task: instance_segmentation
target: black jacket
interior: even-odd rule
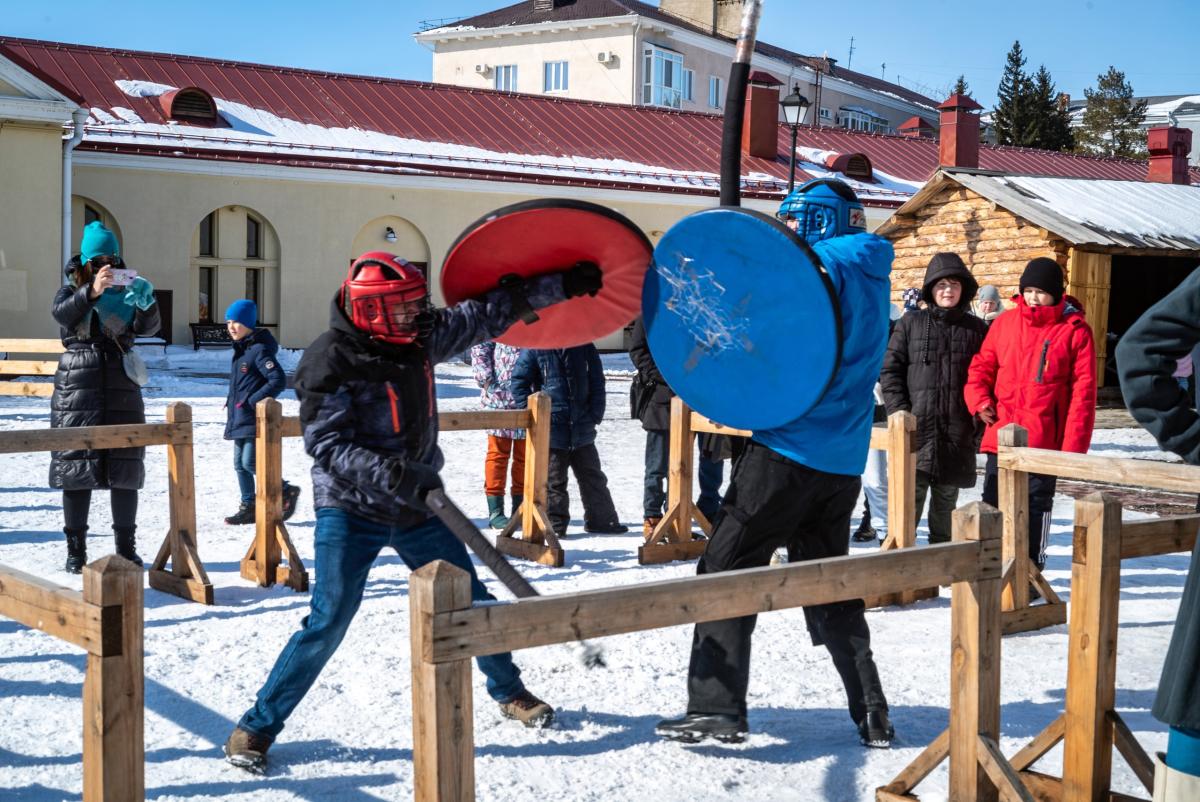
[[[667,431],[670,427],[670,403],[675,394],[660,373],[648,347],[643,320],[639,316],[632,331],[629,355],[637,371],[631,385],[631,418],[638,419],[642,422],[642,428],[647,431]]]
[[[1172,375],[1177,360],[1188,354],[1200,341],[1200,270],[1195,270],[1179,287],[1150,309],[1127,331],[1115,351],[1122,392],[1130,412],[1163,448],[1178,454],[1189,464],[1200,464],[1200,417]],[[1200,729],[1200,545],[1199,541],[1193,553],[1173,634],[1167,653],[1153,711],[1154,716],[1170,726],[1195,730]]]
[[[227,421],[224,435],[225,439],[254,438],[256,433],[256,405],[261,400],[279,395],[286,388],[286,376],[277,359],[278,343],[268,329],[255,329],[252,333],[234,344],[229,388],[226,404]]]
[[[524,407],[530,394],[539,391],[547,392],[551,399],[551,449],[573,449],[592,444],[595,440],[597,426],[603,418],[606,406],[605,382],[601,360],[594,345],[587,344],[565,349],[531,349],[523,352],[513,370],[511,385],[514,400],[520,409]]]
[[[122,352],[131,349],[137,336],[150,336],[158,332],[160,321],[157,303],[146,310],[136,310],[130,330],[115,341],[103,333],[93,312],[94,303],[87,286],[78,288],[68,285],[60,288],[53,299],[51,311],[60,328],[61,341],[67,350],[61,355],[54,379],[54,390],[51,402],[51,428],[145,423],[141,389],[125,375],[122,363]],[[49,477],[50,487],[70,490],[107,488],[140,489],[144,482],[144,447],[103,450],[79,449],[52,453]],[[77,255],[67,267],[79,265]]]
[[[438,309],[432,331],[425,343],[401,346],[374,341],[352,325],[335,299],[332,305],[330,329],[307,348],[295,373],[294,388],[301,403],[300,414],[306,451],[313,459],[312,476],[315,508],[334,507],[375,522],[405,527],[416,526],[429,516],[406,505],[387,489],[392,465],[413,459],[439,470],[445,462],[438,445],[438,421],[433,366],[485,339],[499,336],[516,321],[508,292],[493,291],[482,300],[468,300],[448,309]],[[527,296],[535,310],[564,300],[561,277],[557,274],[531,280]]]
[[[917,418],[917,469],[932,475],[934,483],[966,488],[974,486],[976,479],[975,457],[982,431],[967,408],[963,393],[971,360],[979,350],[987,331],[987,325],[969,312],[969,305],[977,289],[976,283],[960,260],[935,258],[926,273],[924,294],[930,309],[909,311],[897,323],[890,339],[879,381],[888,415],[900,410],[911,411]],[[963,282],[963,292],[958,306],[948,310],[936,307],[932,297],[932,286],[945,277],[956,278]]]

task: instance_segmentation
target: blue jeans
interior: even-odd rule
[[[645,518],[662,517],[667,501],[667,494],[664,488],[668,473],[669,453],[669,430],[650,430],[645,432],[644,481],[643,506]],[[722,498],[720,490],[723,479],[723,461],[708,459],[700,452],[697,461],[699,496],[696,505],[711,522],[720,506]]]
[[[234,470],[238,483],[242,502],[248,503],[255,500],[255,484],[256,454],[254,438],[239,438],[234,440]]]
[[[464,545],[436,517],[408,530],[362,519],[337,508],[323,507],[316,510],[315,559],[316,580],[311,596],[311,611],[281,652],[253,707],[244,714],[237,726],[250,732],[274,738],[283,729],[285,721],[307,693],[342,640],[361,603],[369,569],[384,546],[393,547],[411,571],[435,560],[444,560],[470,573],[473,601],[494,600],[479,580]],[[476,658],[480,669],[486,675],[488,694],[499,703],[509,701],[525,688],[510,652]]]

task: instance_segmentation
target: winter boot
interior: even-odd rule
[[[869,517],[864,517],[856,531],[851,535],[853,541],[860,542],[874,542],[877,538],[877,532],[871,525]]]
[[[504,496],[492,496],[488,495],[487,499],[489,515],[489,526],[494,529],[501,530],[508,524],[509,518],[505,516],[503,506]]]
[[[894,730],[886,710],[874,710],[867,713],[866,717],[857,724],[861,742],[865,746],[876,748],[890,748],[894,735]]]
[[[295,512],[297,501],[301,493],[301,488],[285,482],[282,489],[281,518],[285,521],[289,520]]]
[[[1154,787],[1153,802],[1182,802],[1200,799],[1200,776],[1191,775],[1170,767],[1165,763],[1165,754],[1156,752],[1155,761]]]
[[[242,525],[255,523],[256,519],[256,505],[254,501],[242,501],[236,513],[223,519],[227,525]]]
[[[517,528],[521,529],[521,509],[524,499],[523,495],[514,494],[511,498],[511,517],[516,517],[518,520]]]
[[[66,537],[68,553],[64,568],[68,573],[80,574],[87,561],[86,548],[86,541],[87,527],[80,529],[63,529]]]
[[[617,521],[614,521],[601,524],[585,524],[585,532],[593,534],[623,534],[628,532],[629,528]]]
[[[524,689],[508,702],[500,703],[500,712],[506,718],[513,719],[521,722],[526,728],[544,728],[549,726],[554,720],[555,711],[552,707]]]
[[[662,516],[648,516],[644,518],[643,527],[643,536],[645,540],[649,540],[654,531],[662,520]]]
[[[135,552],[135,540],[136,526],[130,527],[114,527],[114,536],[117,555],[141,567],[144,565],[142,558]]]
[[[228,762],[233,765],[255,774],[265,774],[267,766],[267,753],[273,741],[271,737],[254,734],[239,727],[234,730],[224,745],[223,749]]]
[[[697,743],[711,737],[724,743],[741,743],[748,733],[748,725],[745,717],[726,714],[708,713],[689,713],[682,718],[659,721],[655,728],[655,733],[664,739],[686,743]]]

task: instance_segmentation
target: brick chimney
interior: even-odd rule
[[[780,107],[780,81],[768,73],[761,71],[753,71],[749,77],[745,105],[745,117],[742,140],[742,151],[749,156],[769,159],[773,160],[777,157]]]
[[[1147,181],[1188,185],[1190,183],[1188,160],[1192,142],[1192,133],[1190,129],[1169,126],[1149,129],[1147,136],[1149,159]]]
[[[979,168],[979,156],[980,120],[977,112],[983,108],[967,95],[953,94],[944,102],[938,106],[940,113],[940,136],[939,159],[941,167]]]

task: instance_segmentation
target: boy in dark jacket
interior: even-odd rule
[[[1200,465],[1200,417],[1184,389],[1171,378],[1178,360],[1200,343],[1200,270],[1196,270],[1176,289],[1146,312],[1124,335],[1116,351],[1121,388],[1131,414],[1155,437],[1161,447],[1180,455],[1189,464]],[[1165,762],[1160,754],[1156,770],[1155,799],[1171,802],[1200,799],[1200,540],[1191,554],[1190,566],[1152,712],[1155,717],[1170,726]]]
[[[548,518],[557,537],[564,537],[570,519],[567,489],[568,466],[576,477],[584,510],[585,532],[601,534],[617,534],[627,532],[629,528],[621,524],[607,485],[595,444],[596,427],[603,419],[606,406],[605,381],[601,362],[595,346],[591,343],[566,349],[530,349],[522,354],[513,371],[511,385],[514,402],[520,408],[525,406],[530,393],[544,391],[551,397],[551,441],[548,470]]]
[[[963,262],[955,253],[937,253],[928,264],[921,296],[927,307],[909,312],[900,319],[891,335],[880,378],[887,414],[909,410],[917,417],[917,466],[914,509],[919,522],[927,492],[930,496],[928,519],[929,543],[943,543],[951,540],[951,514],[956,506],[960,489],[973,487],[976,480],[975,458],[978,442],[975,420],[962,397],[971,361],[979,349],[987,332],[987,323],[970,313],[970,305],[979,286]]]
[[[234,468],[240,490],[240,506],[236,513],[223,519],[230,525],[253,524],[256,519],[255,473],[256,469],[256,408],[259,401],[278,396],[286,387],[286,377],[277,359],[278,344],[268,329],[257,329],[257,306],[252,300],[240,299],[232,303],[226,312],[227,330],[234,344],[229,389],[226,403],[227,421],[223,438],[234,442]],[[300,488],[283,480],[282,499],[282,519],[289,520],[295,510]]]
[[[423,504],[427,491],[443,486],[438,473],[445,461],[438,445],[438,423],[433,366],[483,340],[503,334],[528,306],[537,309],[601,288],[601,273],[593,264],[531,279],[439,311],[431,306],[424,274],[401,258],[384,252],[369,252],[356,259],[332,304],[330,329],[306,350],[294,378],[306,450],[314,459],[312,474],[317,521],[315,544],[317,582],[312,592],[311,611],[285,646],[253,707],[244,714],[223,748],[231,764],[253,771],[265,770],[267,750],[339,645],[359,606],[372,562],[384,547],[393,547],[412,571],[439,558],[469,573],[473,600],[493,599],[479,580],[464,546]],[[499,703],[502,714],[534,728],[550,724],[554,709],[526,690],[509,652],[477,658],[491,696]]]

